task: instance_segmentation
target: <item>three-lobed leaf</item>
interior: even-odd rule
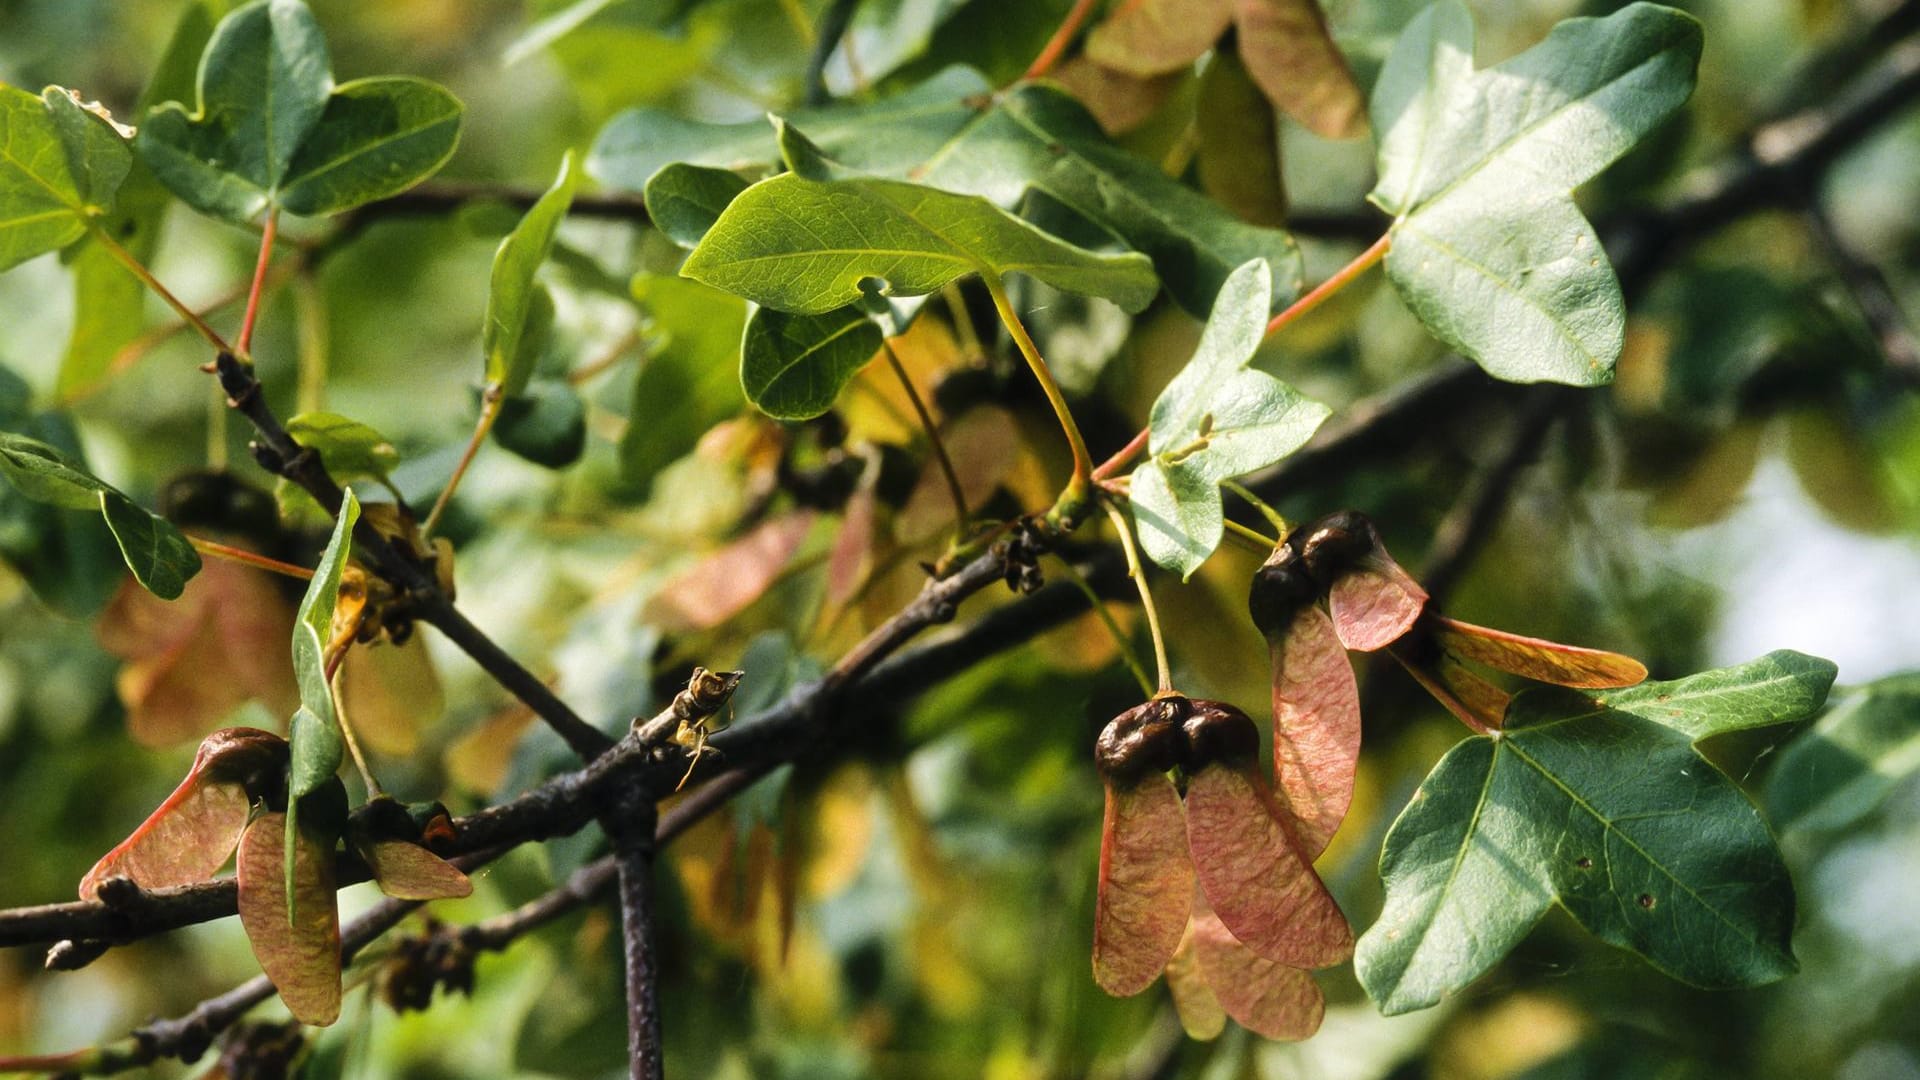
[[[1755,986],[1782,978],[1796,970],[1790,944],[1795,900],[1786,867],[1759,812],[1734,783],[1697,753],[1693,739],[1715,732],[1803,718],[1821,705],[1832,669],[1816,658],[1780,652],[1748,664],[1596,699],[1559,688],[1529,690],[1513,699],[1502,733],[1463,741],[1438,763],[1390,830],[1380,860],[1388,897],[1380,920],[1359,941],[1355,970],[1375,1003],[1388,1014],[1425,1008],[1467,985],[1513,949],[1555,902],[1602,940],[1633,951],[1676,979],[1709,988]]]
[[[1065,290],[1110,299],[1128,311],[1142,310],[1159,289],[1150,261],[1138,254],[1099,254],[1060,241],[983,199],[906,182],[875,178],[821,181],[790,173],[756,183],[732,202],[682,267],[685,275],[769,307],[799,314],[822,314],[874,295],[922,296],[962,276],[975,273],[996,281],[1010,273],[1023,273]]]
[[[1607,17],[1565,19],[1539,45],[1494,68],[1473,72],[1472,20],[1459,0],[1442,0],[1409,23],[1380,74],[1372,103],[1380,180],[1369,198],[1395,216],[1385,270],[1398,292],[1433,333],[1501,379],[1593,385],[1610,381],[1624,338],[1624,309],[1618,282],[1592,229],[1571,198],[1571,191],[1626,152],[1682,104],[1692,91],[1701,47],[1700,24],[1680,11],[1639,2]]]
[[[166,188],[204,214],[243,224],[274,208],[310,215],[338,212],[403,190],[436,171],[452,153],[458,139],[462,106],[445,88],[412,78],[370,78],[334,86],[325,39],[304,0],[256,0],[224,17],[208,41],[200,65],[192,108],[174,101],[154,109],[144,120],[134,143],[142,159]]]
[[[995,96],[977,73],[954,67],[904,93],[858,110],[845,106],[793,112],[789,117],[825,155],[846,168],[986,198],[1006,210],[1023,209],[1036,192],[1151,258],[1170,294],[1187,311],[1203,318],[1230,271],[1252,258],[1265,259],[1273,269],[1276,304],[1297,295],[1302,272],[1299,251],[1284,231],[1242,223],[1228,210],[1110,142],[1086,108],[1055,86],[1027,83]],[[703,124],[644,108],[620,115],[604,128],[589,159],[589,171],[609,186],[661,195],[661,203],[693,179],[667,170],[674,163],[763,174],[780,160],[773,128],[759,122],[728,125]],[[696,216],[671,224],[682,243],[705,227]]]
[[[573,155],[569,151],[553,184],[534,204],[498,247],[493,261],[483,334],[486,382],[497,385],[505,397],[514,397],[523,391],[545,346],[544,335],[538,332],[544,303],[546,323],[551,323],[551,299],[536,282],[537,271],[550,255],[558,227],[568,213],[579,178]]]
[[[176,599],[201,566],[199,554],[183,534],[170,523],[139,507],[121,492],[94,477],[50,445],[30,437],[0,432],[0,471],[18,492],[32,500],[67,509],[100,511],[127,565],[141,585],[164,599]]]
[[[1307,399],[1285,383],[1247,366],[1264,337],[1271,286],[1267,263],[1255,259],[1237,269],[1220,292],[1193,357],[1156,400],[1150,415],[1149,459],[1134,471],[1129,491],[1143,550],[1156,562],[1187,577],[1216,549],[1224,530],[1224,510],[1218,485],[1223,481],[1271,465],[1304,444],[1329,414],[1327,407]]]
[[[124,141],[107,122],[79,105],[63,88],[49,87],[40,96],[0,83],[0,271],[33,257],[66,247],[85,235],[92,220],[107,214],[131,165],[131,154]]]

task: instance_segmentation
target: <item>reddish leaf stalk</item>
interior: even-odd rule
[[[1078,0],[1024,74],[1022,79],[1031,80],[1043,77],[1059,62],[1071,42],[1093,10],[1096,0]]]
[[[216,331],[196,312],[165,287],[140,260],[111,238],[103,229],[96,226],[93,233],[94,238],[103,248],[168,305],[205,340],[217,350],[225,352],[233,351],[222,336]]]
[[[1270,337],[1278,331],[1312,311],[1383,259],[1391,246],[1391,233],[1383,235],[1352,261],[1273,318],[1266,327],[1265,336]],[[1114,476],[1147,448],[1151,430],[1143,427],[1129,442],[1092,472],[1094,481],[1106,480]]]
[[[1391,245],[1391,233],[1385,233],[1373,244],[1351,262],[1273,318],[1269,323],[1265,332],[1268,337],[1313,310],[1384,258]]]
[[[250,356],[250,347],[277,232],[277,209],[270,209],[265,219],[255,271],[250,286],[241,329],[237,341],[236,351],[243,356]]]
[[[310,580],[314,573],[311,569],[267,557],[246,550],[196,536],[189,535],[188,540],[196,550],[203,554],[301,580]]]

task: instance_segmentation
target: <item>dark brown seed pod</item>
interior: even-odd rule
[[[1198,699],[1190,702],[1190,710],[1183,724],[1186,752],[1181,764],[1190,773],[1215,764],[1240,764],[1258,756],[1259,748],[1258,729],[1250,717],[1240,709],[1226,702]]]
[[[205,738],[196,757],[210,782],[234,784],[240,786],[252,800],[266,799],[275,794],[284,795],[285,776],[289,761],[289,744],[278,734],[254,728],[232,727],[215,731]]]
[[[1318,599],[1321,589],[1308,573],[1300,555],[1295,536],[1283,541],[1255,573],[1250,587],[1248,605],[1253,624],[1268,638],[1283,636],[1298,612]]]
[[[1366,557],[1382,549],[1377,531],[1368,517],[1356,511],[1346,510],[1326,515],[1297,529],[1288,540],[1298,550],[1307,572],[1322,590],[1331,585],[1334,579],[1352,570]]]
[[[1183,696],[1174,695],[1148,701],[1123,712],[1108,724],[1097,741],[1095,751],[1096,767],[1111,784],[1124,787],[1154,773],[1164,772],[1180,764],[1186,755],[1186,738],[1182,726],[1191,710],[1191,701]]]

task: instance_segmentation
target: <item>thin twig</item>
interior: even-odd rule
[[[930,412],[892,346],[891,341],[883,339],[882,350],[909,400],[928,439],[947,484],[955,507],[957,527],[964,528],[970,516],[964,491],[937,427]]]
[[[1878,345],[1887,372],[1908,384],[1920,384],[1920,344],[1906,314],[1883,273],[1845,240],[1817,198],[1810,198],[1803,215],[1810,231],[1832,265]]]

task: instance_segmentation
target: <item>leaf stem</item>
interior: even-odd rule
[[[1110,500],[1102,499],[1101,504],[1117,531],[1125,554],[1129,576],[1134,582],[1141,598],[1154,651],[1158,678],[1158,694],[1173,693],[1173,688],[1165,645],[1157,613],[1129,525],[1125,517]]]
[[[982,275],[983,279],[997,311],[1040,385],[1066,434],[1074,459],[1074,472],[1063,501],[1083,500],[1092,487],[1092,464],[1084,439],[1068,407],[1063,394],[1007,297],[1003,284],[991,275]]]
[[[1255,493],[1236,480],[1230,479],[1223,482],[1221,486],[1241,498],[1262,515],[1273,528],[1280,537],[1284,538],[1291,530],[1289,523],[1278,511]]]
[[[342,686],[344,680],[343,663],[346,649],[342,649],[340,655],[342,661],[334,670],[329,680],[329,689],[333,697],[334,711],[346,745],[365,786],[368,798],[377,798],[383,793],[367,762],[345,708]]]
[[[1255,530],[1230,519],[1225,519],[1223,523],[1225,527],[1225,534],[1227,538],[1243,542],[1248,550],[1264,557],[1278,546],[1278,541]]]
[[[1109,479],[1128,464],[1147,447],[1150,437],[1150,428],[1142,427],[1128,443],[1092,471],[1092,478],[1097,481]]]
[[[576,387],[585,384],[622,361],[631,350],[642,341],[641,330],[636,326],[623,335],[600,356],[576,369],[569,371],[566,377],[568,384]]]
[[[243,356],[250,356],[250,347],[277,232],[278,208],[269,208],[263,227],[259,252],[240,331],[237,341],[236,351]]]
[[[118,243],[97,223],[93,225],[93,235],[103,248],[168,305],[205,340],[217,350],[227,352],[234,351],[220,334],[216,331],[197,313],[166,288],[140,260]]]
[[[1094,8],[1096,0],[1076,0],[1075,4],[1024,74],[1022,79],[1029,80],[1038,79],[1049,73],[1062,57],[1073,38]]]
[[[1265,335],[1269,337],[1319,306],[1385,257],[1391,245],[1391,233],[1385,233],[1356,258],[1273,318],[1266,328]]]
[[[1055,556],[1066,578],[1088,599],[1091,609],[1105,626],[1119,650],[1121,656],[1145,695],[1152,696],[1155,689],[1130,640],[1113,616],[1106,603],[1068,558]]]
[[[956,528],[964,528],[970,516],[964,491],[937,427],[926,405],[889,340],[883,338],[882,350],[911,404],[928,439],[947,484],[956,512]]]
[[[1320,305],[1382,259],[1390,248],[1391,236],[1388,232],[1351,262],[1273,318],[1263,334],[1268,337]],[[1096,480],[1108,479],[1124,467],[1146,447],[1150,429],[1142,428],[1129,443],[1093,471],[1092,478]]]
[[[497,419],[503,400],[503,390],[499,382],[490,382],[483,392],[480,412],[474,432],[452,474],[433,505],[421,529],[422,542],[430,538],[448,506],[453,495]]]
[[[196,536],[188,535],[187,539],[196,550],[205,555],[249,566],[301,580],[310,580],[314,575],[314,570],[257,554],[246,550]]]

